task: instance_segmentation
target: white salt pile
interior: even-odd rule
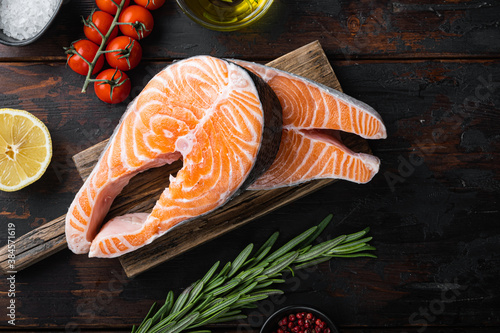
[[[60,1],[58,0],[0,0],[0,29],[3,30],[4,34],[10,37],[21,40],[27,39],[33,37],[45,27],[53,15],[57,8]]]

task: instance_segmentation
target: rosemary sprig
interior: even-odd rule
[[[177,333],[188,330],[193,331],[197,328],[209,324],[224,322],[247,318],[241,313],[242,309],[255,307],[255,303],[266,298],[270,295],[284,293],[278,289],[268,289],[271,285],[286,282],[282,278],[285,271],[304,268],[324,262],[334,257],[377,257],[364,251],[376,250],[367,243],[373,238],[364,236],[369,232],[369,228],[353,234],[340,236],[313,246],[311,245],[332,220],[331,213],[317,226],[311,228],[297,236],[275,251],[269,254],[279,235],[275,233],[249,258],[253,249],[253,244],[249,244],[233,261],[228,263],[216,274],[221,262],[216,262],[203,277],[184,290],[175,300],[172,290],[168,293],[165,303],[159,310],[153,313],[155,303],[140,325],[132,328],[132,333]]]

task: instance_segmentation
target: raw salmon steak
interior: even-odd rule
[[[157,74],[129,106],[92,172],[75,197],[66,216],[66,235],[68,246],[74,253],[87,253],[91,256],[102,257],[115,257],[134,250],[151,242],[178,224],[207,213],[219,207],[252,183],[270,167],[278,151],[282,125],[280,102],[270,87],[254,74],[233,63],[207,56],[199,56],[174,63]],[[182,158],[183,165],[175,177],[171,176],[169,185],[160,196],[151,213],[136,213],[114,218],[101,227],[103,221],[113,201],[132,177],[147,169],[170,163]]]
[[[386,138],[386,129],[379,114],[370,106],[334,89],[314,82],[302,77],[269,67],[246,61],[230,60],[257,74],[267,82],[277,95],[283,109],[283,129],[281,142],[278,154],[274,162],[267,172],[248,188],[255,190],[270,189],[295,185],[315,179],[329,178],[342,179],[358,183],[367,183],[378,172],[380,163],[378,158],[369,154],[353,152],[342,143],[339,131],[353,133],[367,139],[377,139]]]

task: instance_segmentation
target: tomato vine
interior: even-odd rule
[[[82,90],[82,93],[86,92],[87,87],[92,81],[91,77],[93,69],[97,62],[100,56],[107,52],[103,50],[110,36],[111,36],[119,18],[120,14],[126,3],[126,1],[122,1],[118,5],[114,0],[110,0],[117,6],[117,11],[114,17],[110,27],[107,32],[103,37],[96,54],[93,60],[89,65],[89,69],[87,74],[85,80]]]

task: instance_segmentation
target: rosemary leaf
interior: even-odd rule
[[[302,244],[300,244],[299,248],[303,248],[306,247],[319,237],[319,236],[329,224],[333,218],[333,214],[329,214],[328,216],[323,219],[317,227],[317,228],[314,233],[304,240]]]
[[[317,259],[316,259],[306,262],[300,264],[295,266],[294,268],[298,270],[299,269],[301,269],[313,266],[329,260],[330,260],[331,255],[327,255],[329,256],[324,256]]]
[[[233,262],[232,265],[231,269],[228,274],[228,277],[232,277],[239,269],[245,262],[248,257],[252,251],[253,249],[253,244],[251,243],[241,252]]]
[[[176,333],[180,332],[191,325],[191,323],[195,321],[200,315],[198,312],[194,312],[181,321],[171,329],[170,333]]]
[[[284,245],[265,259],[265,262],[270,262],[285,254],[306,239],[312,234],[313,234],[317,228],[316,226],[307,230]]]
[[[247,318],[247,315],[235,315],[233,316],[227,316],[221,317],[210,322],[212,323],[210,324],[219,323],[233,321],[245,319]]]
[[[212,300],[212,301],[206,304],[204,308],[205,308],[204,311],[206,311],[212,308],[218,304],[220,304],[224,299],[223,297],[219,297]]]
[[[263,294],[260,294],[256,295],[244,297],[243,297],[235,302],[232,307],[233,308],[237,309],[241,307],[241,308],[247,305],[252,304],[259,301],[267,298],[268,296]]]
[[[151,319],[152,319],[152,324],[154,324],[162,319],[162,318],[164,314],[169,312],[169,311],[172,306],[172,302],[170,301],[166,301],[164,304]],[[174,292],[170,291],[167,297],[167,300],[171,295],[173,298],[173,293]]]
[[[372,240],[372,237],[365,237],[367,238],[363,238],[355,240],[354,240],[348,243],[345,243],[337,247],[337,249],[341,249],[350,247],[363,243],[367,243]]]
[[[167,295],[165,302],[165,304],[169,304],[169,305],[162,316],[162,320],[163,318],[163,316],[166,315],[170,314],[170,312],[173,306],[174,300],[175,299],[173,291],[169,291],[169,292]]]
[[[225,279],[226,278],[222,276],[217,278],[209,284],[207,286],[205,290],[205,292],[211,291],[219,286],[224,283]]]
[[[205,310],[206,310],[207,305],[211,303],[213,301],[214,297],[214,295],[213,294],[209,294],[205,296],[205,298],[202,303],[199,304],[195,307],[194,307],[193,311],[201,312]]]
[[[351,234],[346,236],[346,238],[343,243],[349,243],[362,237],[369,232],[370,228],[368,227],[363,230],[359,232]]]
[[[375,247],[367,244],[368,245],[364,245],[366,246],[362,248],[357,250],[358,251],[375,251],[376,249]]]
[[[149,317],[156,305],[156,302],[155,302],[150,309],[145,317],[145,318],[137,328],[137,331],[141,330],[144,325],[145,325],[148,320]],[[134,327],[134,331],[131,332],[134,333],[135,329],[135,325]]]
[[[255,280],[259,282],[262,281],[266,280],[270,278],[268,275],[260,275],[256,277],[255,276]]]
[[[193,287],[191,286],[187,288],[179,295],[179,296],[174,304],[173,308],[172,308],[171,312],[174,313],[178,312],[184,305],[186,302],[191,291]]]
[[[295,262],[303,262],[311,260],[325,253],[334,248],[344,240],[346,236],[341,236],[332,240],[321,243],[311,248],[307,252],[300,255],[298,257]]]
[[[361,249],[366,246],[366,243],[362,243],[357,245],[348,247],[349,248],[337,249],[333,249],[326,254],[337,254],[350,253],[357,252],[357,250]]]
[[[263,272],[263,274],[270,275],[280,272],[288,266],[298,257],[298,253],[296,251],[290,253],[277,264],[274,264],[276,265],[270,267]]]
[[[253,268],[245,271],[240,272],[237,277],[238,278],[242,281],[246,281],[255,277],[259,275],[263,272],[264,268],[259,266]]]
[[[348,253],[351,254],[352,254],[365,251],[375,250],[375,247],[371,246],[367,244],[360,244],[364,246],[356,246],[356,247],[349,250]],[[345,251],[343,251],[338,253],[332,252],[333,253],[328,253],[325,255],[337,254],[341,254]]]
[[[298,251],[299,254],[303,254],[308,252],[312,247],[312,245],[309,245],[303,248],[300,248]]]
[[[266,242],[259,249],[254,255],[256,263],[257,262],[259,262],[267,255],[278,238],[279,236],[279,232],[274,232]]]
[[[218,313],[209,318],[201,318],[201,316],[187,329],[195,328],[203,325],[206,323],[214,323],[214,321],[218,321],[217,322],[223,318],[228,317],[232,317],[241,314],[241,310],[227,311],[227,308],[226,311]]]
[[[277,294],[281,294],[285,293],[281,290],[279,289],[268,289],[264,290],[259,290],[254,293],[253,296],[261,296],[263,295],[268,296]]]
[[[279,273],[275,273],[271,275],[269,275],[269,278],[281,278],[283,274],[283,272],[277,272]],[[292,272],[293,274],[293,271]]]
[[[231,293],[225,296],[231,296],[241,294],[241,291],[245,289],[249,286],[255,282],[256,281],[251,280],[247,280],[249,281],[243,282],[238,286],[238,287],[231,291]]]
[[[205,317],[203,315],[189,327],[187,328],[194,328],[213,323],[213,321],[214,321],[224,316],[228,311],[227,307],[226,309],[222,309],[216,313],[209,316]]]
[[[224,285],[213,290],[212,293],[215,297],[216,296],[220,295],[238,286],[241,281],[242,280],[238,278],[234,278]]]
[[[359,253],[355,254],[341,254],[329,255],[329,257],[335,258],[333,257],[342,258],[353,258],[362,257],[377,258],[377,256],[369,253]]]
[[[210,279],[213,275],[218,267],[220,263],[220,261],[217,261],[209,270],[201,280],[204,283],[202,284],[207,284]]]
[[[361,240],[339,246],[334,248],[327,252],[330,254],[339,253],[350,252],[363,247],[367,245],[368,244],[362,241],[366,239],[366,238]]]
[[[248,286],[246,286],[241,290],[238,291],[239,296],[240,295],[244,295],[248,293],[254,289],[257,285],[258,283],[257,281],[253,281],[255,282],[251,282]]]
[[[176,322],[172,322],[162,327],[161,327],[156,331],[150,333],[170,333],[172,328],[178,323]]]
[[[177,312],[173,312],[167,317],[163,320],[170,321],[175,320],[177,321],[183,318],[183,316],[187,314],[191,309],[194,305],[194,303],[191,303],[184,307],[180,310]]]
[[[147,331],[151,325],[152,324],[152,320],[151,318],[147,320],[146,320],[143,327],[139,329],[137,333],[143,333],[147,332]]]
[[[229,311],[224,314],[224,316],[231,316],[240,314],[243,311],[239,310],[235,310],[233,311]]]
[[[204,284],[203,280],[201,280],[197,282],[192,290],[189,295],[189,297],[186,303],[189,304],[190,304],[195,301],[200,294],[203,289],[204,285]]]
[[[274,280],[270,280],[265,282],[264,282],[256,285],[254,289],[261,289],[269,286],[275,283],[278,283]]]
[[[226,276],[229,271],[231,267],[231,262],[228,262],[224,267],[219,273],[216,278],[217,279],[221,277]]]
[[[206,317],[216,313],[232,304],[238,300],[239,296],[240,295],[237,295],[226,299],[222,301],[218,304],[212,308],[208,310],[203,313],[202,314],[203,317]]]
[[[166,318],[162,320],[146,332],[150,333],[154,333],[163,332],[172,327],[177,323],[176,321],[172,321],[168,318]]]

